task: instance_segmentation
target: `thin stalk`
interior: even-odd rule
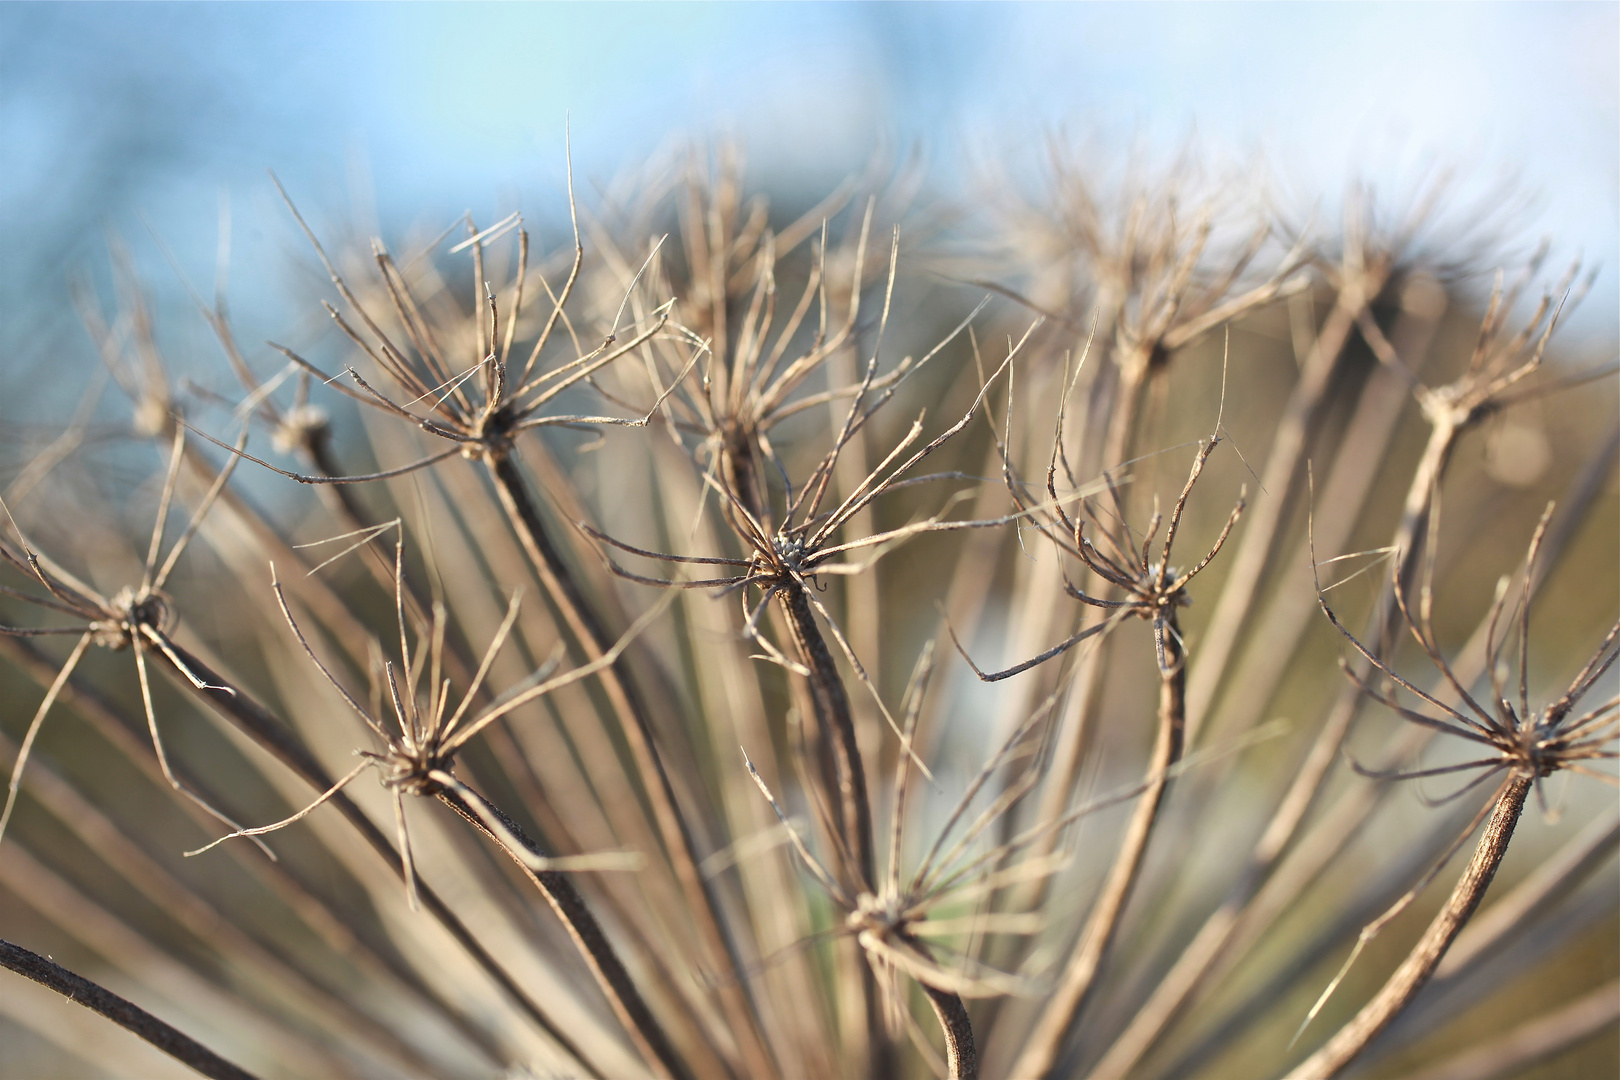
[[[1217,963],[1240,937],[1239,932],[1248,923],[1251,905],[1291,846],[1339,755],[1340,748],[1363,694],[1353,681],[1342,688],[1333,707],[1227,899],[1209,917],[1091,1074],[1092,1080],[1121,1080],[1181,1013]],[[1412,478],[1392,544],[1402,554],[1401,579],[1408,582],[1417,570],[1422,531],[1426,526],[1429,502],[1447,463],[1459,429],[1443,417],[1436,422]],[[1373,640],[1384,640],[1395,612],[1392,586],[1383,586],[1368,624]],[[1338,847],[1317,846],[1308,861],[1324,867]],[[1353,825],[1338,834],[1338,844],[1346,843],[1355,830]],[[1362,815],[1376,802],[1369,793],[1363,793]],[[1358,657],[1355,670],[1364,677],[1370,665]],[[1298,887],[1315,877],[1313,873],[1300,875]]]
[[[1387,453],[1412,393],[1409,369],[1421,369],[1438,328],[1440,312],[1432,299],[1408,306],[1394,326],[1390,343],[1407,367],[1381,364],[1366,378],[1343,435],[1330,455],[1325,447],[1316,460],[1332,463],[1318,479],[1314,515],[1316,546],[1323,552],[1344,552],[1377,481],[1385,478]],[[1189,743],[1246,730],[1259,723],[1277,685],[1293,667],[1294,649],[1252,645],[1231,651],[1221,672],[1199,670],[1208,651],[1200,650],[1189,676]],[[1241,624],[1238,633],[1250,643],[1299,643],[1317,612],[1308,547],[1302,538],[1290,550],[1277,549],[1268,591],[1272,593],[1263,617]],[[1201,774],[1200,785],[1207,788],[1217,782],[1215,773]],[[1221,697],[1221,687],[1242,687],[1242,693]],[[1202,636],[1210,649],[1220,640],[1207,630]],[[1250,522],[1242,542],[1248,545],[1254,522]],[[1219,730],[1204,728],[1204,721],[1220,724]]]
[[[1342,1071],[1412,1000],[1439,964],[1449,946],[1468,921],[1489,886],[1503,858],[1534,777],[1517,774],[1508,780],[1495,799],[1495,806],[1471,860],[1449,898],[1416,945],[1372,1000],[1318,1051],[1288,1074],[1287,1080],[1327,1080]]]
[[[1287,497],[1307,446],[1311,425],[1368,295],[1376,293],[1382,282],[1376,279],[1341,289],[1301,367],[1300,374],[1278,423],[1258,486],[1271,497],[1258,499],[1246,525],[1243,539],[1230,568],[1207,630],[1200,636],[1203,643],[1189,691],[1189,736],[1194,741],[1212,704],[1252,604],[1261,592],[1260,579],[1268,564],[1273,543],[1290,502]]]
[[[1110,646],[1111,634],[1103,634],[1078,659],[1069,691],[1073,704],[1065,710],[1036,813],[1037,825],[1049,826],[1067,811],[1089,743],[1090,720],[1101,697],[1105,662]],[[1116,357],[1110,368],[1114,380],[1102,380],[1102,390],[1093,391],[1106,408],[1108,420],[1103,441],[1100,471],[1115,468],[1126,461],[1134,436],[1142,399],[1142,388],[1150,371],[1149,358],[1131,353]],[[1050,878],[1032,884],[1017,897],[1020,907],[1031,908],[1043,905]],[[1059,559],[1037,562],[1034,572],[1045,577],[1039,588],[1057,591],[1059,579]],[[1106,600],[1118,594],[1114,586],[1097,575],[1087,574],[1091,581],[1087,593]],[[1030,850],[1033,857],[1049,855],[1059,840],[1060,830],[1052,829]],[[1105,620],[1109,613],[1087,607],[1084,619],[1093,626]],[[1014,825],[1013,815],[1008,815],[1003,826],[1003,839],[1011,835]],[[1035,693],[1033,683],[1025,691],[1023,716]]]
[[[1027,855],[1036,860],[1051,856],[1063,832],[1053,825],[1067,812],[1091,743],[1092,721],[1102,695],[1106,662],[1113,635],[1101,634],[1075,661],[1065,704],[1052,735],[1053,747],[1034,812],[1036,826],[1044,830]],[[1124,462],[1133,437],[1147,371],[1147,362],[1127,364],[1116,352],[1090,387],[1088,406],[1081,416],[1081,450],[1077,475],[1099,474]],[[1044,600],[1061,588],[1061,557],[1036,561],[1029,567],[1020,592],[1034,600],[1022,610],[1056,612],[1056,606]],[[1045,905],[1052,879],[1051,875],[1007,890],[1008,898],[993,897],[991,905],[1012,910],[1037,910]],[[1021,696],[1007,699],[1019,712],[1002,711],[1003,726],[1018,722],[1012,718],[1026,715],[1039,690],[1033,680],[1018,680]],[[1115,585],[1088,571],[1087,593],[1105,600],[1119,595]],[[985,1001],[983,1011],[988,1028],[998,1028],[1004,1000]],[[1017,832],[1018,816],[1007,813],[998,825],[1000,843],[1004,843]],[[1086,606],[1081,617],[1086,626],[1101,625],[1108,613]],[[1017,943],[1001,963],[1010,968],[1020,962],[1028,943]],[[1112,319],[1104,318],[1093,333],[1108,334]],[[1056,434],[1061,446],[1069,432],[1061,429]],[[1050,623],[1042,636],[1050,637]],[[1098,457],[1086,456],[1087,447]]]
[[[1115,860],[1075,951],[1066,965],[1059,985],[1041,1014],[1010,1074],[1017,1077],[1047,1077],[1056,1068],[1066,1037],[1093,990],[1142,864],[1151,833],[1168,787],[1170,768],[1181,758],[1185,733],[1185,657],[1173,607],[1166,615],[1161,637],[1165,656],[1161,676],[1157,737],[1140,797]]]
[[[101,986],[28,950],[0,939],[0,965],[28,978],[101,1015],[211,1080],[255,1080],[254,1075],[231,1063],[183,1033]]]
[[[533,816],[544,837],[570,854],[584,851],[544,793],[527,757],[519,748],[506,717],[486,729],[482,738],[490,744],[491,760],[478,761],[458,760],[458,765],[480,777],[492,761],[499,764],[498,773],[514,787],[520,802]],[[599,895],[630,935],[639,939],[641,955],[660,968],[657,981],[673,988],[679,983],[663,952],[646,946],[647,916],[632,914],[619,894],[605,884]],[[317,485],[317,492],[328,497],[333,512],[347,529],[359,534],[378,525],[363,509],[354,484]],[[392,548],[375,532],[364,540],[369,558],[361,559],[380,586],[390,593],[396,588]],[[456,684],[469,686],[477,661],[466,656],[463,642],[450,634],[445,641],[444,671]],[[333,477],[343,475],[329,451],[329,438],[308,439],[303,446],[316,473]],[[407,613],[420,625],[429,625],[431,604],[419,585],[408,577],[402,580]],[[656,844],[650,833],[636,833],[625,842],[632,846]],[[700,1037],[713,1044],[713,1032],[700,1027],[694,1018],[686,1018],[685,1025],[700,1030]],[[488,683],[479,687],[479,702],[493,701]],[[395,490],[395,505],[406,505],[410,498]],[[470,503],[464,502],[455,509],[463,516],[471,511]],[[632,808],[636,806],[634,795],[619,801]],[[413,497],[436,498],[434,490]],[[455,517],[445,505],[445,520]],[[440,536],[440,543],[451,543],[450,536]],[[397,478],[387,482],[392,486],[403,482]]]
[[[691,1080],[691,1073],[641,996],[629,974],[579,892],[564,874],[554,871],[536,871],[483,821],[482,815],[456,789],[440,788],[434,796],[466,819],[504,850],[541,892],[566,927],[621,1022],[644,1059],[660,1077]],[[502,811],[469,787],[464,790],[480,803],[484,811],[498,819],[510,837],[533,856],[543,859],[548,855]]]
[[[809,684],[820,728],[831,734],[836,763],[842,838],[856,865],[862,888],[873,888],[877,880],[867,780],[856,737],[851,706],[833,657],[814,619],[808,597],[797,587],[785,587],[778,594],[800,657],[810,670]]]
[[[873,889],[877,881],[868,785],[856,735],[850,703],[833,656],[816,622],[807,596],[796,585],[783,588],[777,593],[800,658],[810,670],[808,682],[819,731],[826,737],[835,760],[840,831],[845,852],[854,860],[859,889]],[[874,1075],[887,1075],[892,1064],[888,1037],[875,978],[869,966],[857,959],[861,1002],[864,1006],[870,1066]]]
[[[829,1028],[811,1005],[817,980],[808,951],[789,946],[809,934],[809,911],[801,907],[793,913],[779,898],[790,894],[802,899],[795,889],[792,867],[773,862],[770,878],[760,884],[770,898],[755,902],[755,911],[772,910],[786,934],[775,948],[788,959],[773,968],[782,972],[792,962],[791,987],[783,991],[796,1005],[792,1019],[800,1047],[793,1065],[809,1076],[833,1075],[841,1070],[832,1063],[842,1057],[847,1069],[866,1071],[871,1060],[866,1047],[828,1038]],[[852,939],[834,941],[834,982],[856,988],[854,993],[833,995],[833,1030],[855,1031],[865,1028],[868,1045],[873,1031],[875,983],[860,949]],[[769,522],[757,456],[750,440],[739,435],[724,442],[719,452],[720,468],[740,508],[755,521]],[[836,764],[805,680],[792,679],[788,687],[795,708],[801,717],[799,753],[814,760],[825,792],[836,791]],[[725,674],[715,673],[726,688],[733,722],[748,725],[744,746],[774,742],[764,718],[764,706],[752,671],[728,666]],[[709,630],[736,636],[743,630],[734,607],[726,604],[723,620]],[[778,641],[793,636],[782,607],[772,607],[769,614]],[[688,483],[688,462],[683,456],[680,467],[661,477],[661,483]],[[750,783],[743,793],[746,807],[741,816],[759,812],[757,793]],[[753,697],[746,706],[734,699],[746,686]],[[690,494],[692,505],[702,502],[704,494]],[[686,521],[672,521],[671,530],[687,527]],[[767,826],[763,819],[755,819],[761,829]]]
[[[181,646],[170,641],[172,652],[209,690],[198,689],[162,650],[152,653],[165,659],[160,667],[177,686],[198,696],[317,791],[328,791],[335,781],[291,734],[286,724],[238,688],[229,694],[216,689],[233,685]],[[596,1075],[604,1075],[484,947],[442,899],[426,883],[416,883],[420,903],[529,1018],[564,1051]],[[397,848],[344,791],[338,791],[327,799],[382,858],[402,882],[406,877]]]
[[[740,1047],[742,1071],[750,1077],[777,1077],[776,1065],[763,1041],[739,958],[722,929],[717,898],[699,869],[689,826],[680,810],[668,772],[656,748],[653,729],[645,706],[634,694],[624,658],[601,670],[598,676],[641,772],[663,841],[710,961],[729,964],[729,970],[718,977],[718,993]],[[483,458],[505,512],[531,564],[587,661],[599,659],[614,645],[549,536],[515,461],[508,450],[487,449]]]
[[[281,996],[307,1006],[305,1013],[320,1019],[323,1032],[361,1039],[394,1068],[431,1075],[435,1067],[412,1046],[343,995],[333,993],[280,955],[265,947],[211,903],[168,872],[116,824],[41,761],[30,762],[29,785],[33,797],[136,892],[185,927],[218,955],[232,957],[232,962],[263,986],[275,986]],[[0,757],[15,757],[16,746],[0,735]]]
[[[850,836],[845,828],[838,776],[840,766],[827,727],[827,712],[814,695],[811,681],[791,680],[791,689],[796,707],[805,721],[801,726],[804,756],[813,760],[827,798],[840,804],[839,822],[834,827],[846,853],[853,850]],[[760,473],[758,456],[750,440],[739,436],[722,446],[721,467],[739,508],[755,521],[765,523],[770,521],[769,507],[762,497],[763,484],[755,485]],[[799,638],[784,604],[771,609],[769,616],[779,639]],[[836,689],[832,692],[846,695],[833,667]],[[856,950],[846,949],[845,957],[858,957]],[[801,659],[810,664],[804,649],[799,648]]]

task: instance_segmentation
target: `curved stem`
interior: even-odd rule
[[[566,927],[642,1057],[662,1077],[690,1080],[691,1074],[641,996],[606,935],[581,896],[564,874],[554,871],[535,871],[508,843],[515,842],[532,855],[544,859],[547,854],[504,813],[477,792],[461,784],[461,790],[441,788],[434,795],[498,844],[518,865],[541,892]],[[484,821],[485,814],[496,817],[507,836],[501,836]],[[463,793],[478,801],[479,806],[470,805]]]
[[[840,831],[847,860],[853,860],[858,891],[874,888],[877,879],[868,788],[849,701],[832,654],[816,622],[807,596],[795,585],[777,591],[788,626],[802,661],[810,670],[808,681],[819,731],[827,738],[835,764]],[[860,989],[866,1020],[868,1054],[873,1075],[888,1075],[892,1067],[889,1041],[875,979],[867,963],[858,964]]]
[[[1353,681],[1343,687],[1230,894],[1210,916],[1092,1073],[1092,1080],[1121,1080],[1184,1011],[1221,959],[1230,956],[1243,937],[1244,926],[1256,925],[1254,902],[1292,846],[1331,769],[1338,762],[1340,747],[1356,714],[1363,691]],[[1401,552],[1400,579],[1408,583],[1417,569],[1430,500],[1448,461],[1459,430],[1455,425],[1442,421],[1435,423],[1411,479],[1391,546]],[[1396,615],[1392,587],[1386,583],[1380,590],[1367,624],[1370,639],[1385,640]],[[1323,842],[1305,855],[1320,870],[1354,832],[1354,823],[1333,813],[1326,820],[1342,822],[1336,843]],[[1354,793],[1340,807],[1351,815],[1368,813],[1376,801],[1371,791]],[[1313,870],[1296,875],[1297,889],[1316,877]],[[1353,669],[1363,676],[1372,665],[1357,657]]]
[[[1447,901],[1413,949],[1380,990],[1342,1029],[1314,1054],[1288,1074],[1287,1080],[1326,1080],[1342,1071],[1410,1003],[1441,961],[1453,940],[1467,923],[1490,884],[1504,856],[1533,779],[1529,776],[1514,776],[1496,798],[1496,804],[1470,862]]]
[[[837,795],[840,809],[842,838],[860,876],[859,888],[874,888],[876,877],[871,816],[867,781],[854,727],[852,709],[830,649],[814,620],[809,600],[799,588],[790,586],[777,592],[802,661],[810,668],[809,684],[820,727],[831,735],[837,767]]]
[[[1260,580],[1269,563],[1274,540],[1283,524],[1285,511],[1293,506],[1287,496],[1310,440],[1311,422],[1324,399],[1367,295],[1378,291],[1381,282],[1375,279],[1338,292],[1335,302],[1302,363],[1300,373],[1277,425],[1270,451],[1257,484],[1261,492],[1275,492],[1274,497],[1257,499],[1244,529],[1244,535],[1221,590],[1209,627],[1200,638],[1204,643],[1190,693],[1189,721],[1194,739],[1215,698],[1222,677],[1233,665],[1228,664],[1252,605],[1261,594]]]
[[[125,999],[37,954],[0,939],[0,965],[28,978],[103,1016],[211,1080],[255,1080],[254,1076],[218,1055],[201,1044]]]
[[[1113,865],[1079,941],[1064,970],[1060,984],[1048,1002],[1010,1074],[1017,1077],[1046,1077],[1056,1068],[1066,1037],[1094,988],[1125,907],[1138,876],[1150,836],[1169,784],[1169,769],[1182,757],[1185,729],[1185,657],[1173,608],[1160,635],[1164,652],[1156,742],[1148,768],[1145,786]]]
[[[761,1034],[753,1004],[745,990],[743,967],[722,927],[717,899],[699,869],[690,829],[679,808],[668,772],[657,750],[649,714],[630,681],[627,662],[622,658],[599,673],[599,679],[633,754],[651,802],[660,833],[710,961],[731,968],[717,978],[718,993],[739,1044],[743,1070],[749,1077],[774,1077],[779,1073]],[[535,572],[587,661],[599,659],[614,644],[547,532],[527,485],[509,451],[490,450],[483,458],[506,514]]]
[[[978,1073],[978,1059],[971,1025],[964,1002],[957,993],[938,989],[925,983],[919,983],[934,1010],[944,1036],[948,1080],[976,1080]]]
[[[326,948],[372,977],[390,977],[434,1011],[496,1064],[511,1065],[508,1055],[496,1037],[401,958],[388,949],[378,949],[365,932],[289,871],[286,863],[242,854],[257,849],[226,846],[240,864],[256,875],[311,928]],[[155,785],[167,786],[153,754],[146,753],[151,744],[132,735],[136,720],[119,715],[118,710],[88,686],[83,685],[76,674],[64,687],[60,701],[90,723]],[[41,685],[48,685],[56,675],[56,664],[19,639],[0,636],[0,654]],[[212,831],[215,819],[190,800],[176,798],[175,805]],[[202,776],[189,775],[179,763],[172,763],[177,774],[196,791],[220,802]]]

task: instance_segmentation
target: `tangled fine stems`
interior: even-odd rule
[[[323,283],[328,341],[305,333],[261,349],[239,342],[222,292],[199,309],[229,371],[175,380],[131,257],[117,248],[111,313],[87,284],[74,291],[92,340],[164,463],[146,487],[100,472],[94,394],[1,490],[0,678],[27,678],[4,722],[11,783],[0,819],[0,935],[57,953],[92,983],[19,950],[6,964],[84,1002],[207,1075],[279,1074],[296,1062],[337,1075],[654,1077],[681,1080],[1246,1076],[1317,1080],[1400,1055],[1437,1070],[1493,1015],[1451,1004],[1488,973],[1524,1011],[1504,1062],[1561,1057],[1591,1075],[1607,1066],[1587,969],[1562,963],[1613,928],[1616,905],[1600,888],[1615,824],[1586,792],[1615,780],[1617,625],[1611,508],[1620,425],[1574,386],[1613,385],[1613,367],[1570,369],[1553,334],[1593,280],[1575,267],[1533,301],[1544,252],[1476,298],[1470,283],[1492,243],[1442,228],[1449,190],[1437,180],[1399,212],[1357,190],[1334,229],[1300,228],[1185,161],[1109,172],[1054,144],[1046,184],[1025,194],[1013,178],[943,232],[911,173],[884,185],[881,165],[789,216],[747,186],[740,151],[685,151],[577,203],[571,178],[553,253],[524,214],[460,219],[427,245],[331,245],[286,201]],[[116,1073],[64,1023],[0,993],[0,1041],[19,1024]],[[1361,1001],[1347,977],[1387,927],[1405,951]],[[1451,784],[1436,802],[1489,797],[1449,825],[1410,812],[1414,784]],[[1406,917],[1482,826],[1465,867],[1422,931]],[[1584,829],[1563,854],[1541,857],[1564,810]],[[1525,548],[1510,534],[1557,495]],[[1374,864],[1353,844],[1383,829]],[[1573,677],[1559,663],[1598,644]]]

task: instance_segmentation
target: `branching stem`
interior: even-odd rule
[[[173,652],[209,689],[198,688],[165,652],[153,653],[164,661],[161,667],[179,687],[199,697],[317,791],[327,791],[334,780],[291,734],[287,725],[239,688],[228,694],[213,688],[233,686],[229,681],[180,646],[170,642]],[[538,1026],[568,1054],[596,1075],[603,1075],[586,1054],[551,1019],[474,936],[447,904],[428,885],[418,883],[419,901],[508,996]],[[405,876],[398,849],[347,794],[339,790],[328,799],[403,882]]]

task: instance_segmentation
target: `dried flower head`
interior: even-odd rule
[[[1498,773],[1540,780],[1564,768],[1615,783],[1613,776],[1586,768],[1580,762],[1616,758],[1616,751],[1604,748],[1615,739],[1620,719],[1620,698],[1612,699],[1578,716],[1572,715],[1581,699],[1598,683],[1620,655],[1620,620],[1613,626],[1561,696],[1540,708],[1531,709],[1528,690],[1530,596],[1538,554],[1554,508],[1549,502],[1535,530],[1526,553],[1521,594],[1505,625],[1502,618],[1511,584],[1506,576],[1499,581],[1489,620],[1485,662],[1492,683],[1487,707],[1460,681],[1441,652],[1433,628],[1433,562],[1426,560],[1415,610],[1397,572],[1393,581],[1394,597],[1410,633],[1459,701],[1455,707],[1414,685],[1347,630],[1329,606],[1318,579],[1318,603],[1334,627],[1390,682],[1418,698],[1422,705],[1414,709],[1358,675],[1343,661],[1342,669],[1369,696],[1411,722],[1462,738],[1483,748],[1484,756],[1452,765],[1393,774],[1357,769],[1378,778],[1414,778],[1480,770],[1462,792]],[[1517,695],[1506,685],[1502,660],[1512,626],[1517,625]],[[1432,545],[1439,500],[1434,500],[1430,528]]]
[[[0,634],[27,637],[78,635],[78,640],[34,714],[14,764],[4,810],[0,814],[0,838],[13,811],[28,757],[44,720],[90,645],[133,653],[152,744],[166,781],[177,791],[232,828],[237,825],[184,786],[172,771],[159,730],[149,682],[147,651],[157,651],[196,688],[232,692],[229,688],[208,684],[182,659],[170,637],[177,617],[164,587],[180,558],[229,479],[236,461],[234,457],[223,467],[161,564],[162,540],[186,447],[183,427],[176,429],[140,584],[123,587],[109,598],[28,545],[4,504],[20,547],[0,538],[0,558],[47,590],[44,596],[0,585],[0,594],[17,597],[41,609],[72,617],[76,622],[63,626],[0,626]]]

